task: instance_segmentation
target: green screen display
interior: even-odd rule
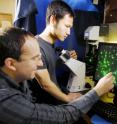
[[[115,83],[117,83],[117,49],[117,44],[113,43],[99,43],[98,51],[96,68],[95,69],[95,73],[94,80],[98,81],[99,79],[105,75],[110,72],[112,72],[116,79],[115,81],[116,81]]]

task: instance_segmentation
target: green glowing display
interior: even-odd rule
[[[110,72],[112,72],[115,77],[116,83],[117,85],[117,44],[107,43],[101,43],[99,44],[98,57],[97,64],[96,68],[95,79],[98,80],[105,75]]]

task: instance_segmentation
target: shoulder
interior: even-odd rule
[[[0,89],[0,101],[3,101],[16,95],[21,95],[21,93],[19,91],[15,90],[8,88],[10,89]]]
[[[43,39],[38,35],[35,36],[35,37],[39,43],[43,41]]]
[[[46,45],[47,47],[47,44],[44,39],[43,39],[38,35],[35,36],[39,44],[40,48],[42,48],[43,49]]]

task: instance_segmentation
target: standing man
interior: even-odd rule
[[[41,60],[41,56],[39,46],[37,41],[34,36],[30,33],[21,29],[15,28],[9,28],[1,34],[0,32],[0,124],[59,124],[71,124],[77,121],[82,114],[87,112],[99,98],[99,97],[113,88],[113,84],[114,78],[111,73],[108,74],[100,80],[98,84],[89,92],[83,96],[68,104],[64,105],[55,106],[44,104],[39,104],[34,101],[30,93],[30,89],[26,86],[24,81],[27,80],[33,79],[35,77],[44,82],[50,81],[49,75],[40,70],[37,71],[38,68],[43,65],[42,61]]]
[[[46,16],[46,27],[43,32],[39,35],[36,36],[40,45],[40,48],[42,56],[43,64],[43,68],[45,68],[45,74],[48,70],[50,76],[51,82],[47,82],[46,84],[41,83],[39,88],[38,84],[36,80],[33,81],[36,82],[32,84],[31,87],[33,91],[34,95],[37,99],[37,101],[41,99],[43,100],[38,102],[43,102],[47,103],[56,104],[60,102],[58,101],[65,103],[63,102],[67,103],[81,96],[81,94],[79,93],[71,93],[67,94],[63,93],[59,87],[59,85],[57,82],[56,75],[55,71],[57,58],[56,57],[54,46],[56,40],[64,41],[70,34],[70,30],[73,25],[74,14],[71,8],[66,3],[61,0],[55,0],[57,1],[52,1],[49,5],[47,9]],[[74,50],[70,52],[71,57],[75,58],[76,60],[77,56]]]

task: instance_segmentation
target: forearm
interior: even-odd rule
[[[66,94],[62,92],[50,78],[49,74],[47,70],[48,69],[44,69],[40,71],[39,69],[35,74],[35,77],[42,89],[43,89],[57,99],[64,102],[69,102],[69,100]]]
[[[53,106],[44,104],[34,104],[29,101],[22,95],[17,95],[17,94],[11,97],[7,97],[6,95],[6,99],[2,101],[1,107],[2,109],[0,111],[2,113],[0,117],[0,122],[5,124],[9,123],[12,124],[18,124],[25,123],[30,124],[28,123],[40,124],[38,123],[45,124],[56,124],[60,123],[61,124],[71,124],[79,119],[80,115],[80,111],[78,110],[74,107],[70,105]],[[4,111],[5,109],[6,111]],[[7,113],[5,112],[7,111]],[[2,122],[1,121],[2,119]]]
[[[63,102],[69,102],[69,100],[66,94],[61,91],[54,83],[53,81],[52,83],[51,79],[49,82],[48,80],[48,84],[42,86],[43,89],[57,99]]]
[[[48,123],[53,124],[59,124],[57,123],[62,124],[73,124],[71,123],[76,122],[78,121],[80,116],[82,116],[81,112],[76,107],[66,104],[64,105],[53,106],[47,105],[37,105],[36,111],[37,109],[39,114],[38,119],[39,120],[44,120],[42,121],[43,123],[41,124],[50,124]],[[40,112],[41,110],[41,114]],[[39,115],[40,114],[42,115]]]
[[[95,103],[96,103],[98,99],[99,101],[99,96],[97,94],[95,90],[92,90],[90,91],[84,95],[70,103],[69,104],[74,106],[81,110],[83,113],[87,113],[91,108],[94,104]]]

